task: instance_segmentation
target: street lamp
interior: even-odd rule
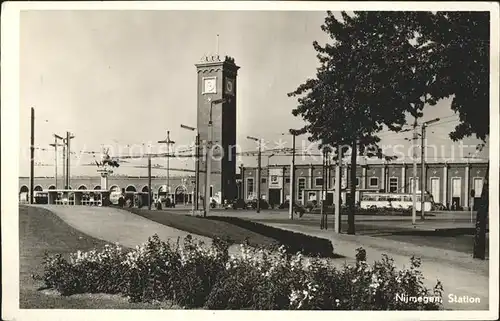
[[[195,146],[195,185],[193,193],[193,198],[192,202],[193,206],[193,215],[195,210],[198,211],[199,209],[199,202],[198,204],[199,198],[199,151],[200,137],[199,133],[196,128],[188,126],[181,124],[181,128],[192,131],[196,131]]]
[[[256,208],[257,213],[260,213],[260,209],[261,189],[261,140],[257,138],[249,136],[247,136],[247,140],[248,139],[258,142],[258,161],[257,180],[257,195],[258,193],[257,202],[257,210]]]
[[[290,191],[289,212],[289,217],[292,221],[293,219],[293,208],[295,201],[295,164],[296,140],[296,136],[300,135],[300,131],[293,129],[289,129],[289,133],[288,134],[292,135],[292,157],[291,174]],[[288,135],[284,133],[283,133],[282,135]]]
[[[210,208],[210,197],[211,199],[210,190],[210,186],[211,164],[211,157],[212,157],[211,153],[213,134],[212,112],[213,106],[218,104],[222,104],[226,102],[226,99],[222,99],[212,100],[209,97],[210,107],[208,127],[208,135],[207,144],[206,159],[205,192],[205,205],[204,218],[208,215]]]
[[[58,140],[63,140],[63,137],[60,136],[56,134],[54,134],[54,144],[50,144],[50,146],[54,147],[55,151],[55,189],[57,189],[58,177],[57,166],[58,168],[57,147],[60,146],[64,146],[64,144],[60,144],[59,145]]]
[[[163,143],[167,144],[167,181],[166,190],[167,198],[170,198],[169,177],[169,172],[170,166],[169,168],[170,160],[170,145],[175,144],[175,142],[171,140],[169,135],[170,131],[167,131],[167,138],[164,140],[158,141],[158,143]]]
[[[425,210],[424,206],[425,204],[426,180],[425,162],[426,136],[425,138],[426,132],[426,127],[429,125],[437,122],[440,121],[440,118],[436,118],[422,123],[421,134],[421,166],[422,166],[421,170],[422,174],[421,173],[422,179],[420,184],[421,186],[421,219],[424,220],[425,218]]]
[[[270,162],[270,158],[274,156],[275,156],[275,154],[272,154],[267,156],[268,157],[267,166],[267,167],[269,171]]]

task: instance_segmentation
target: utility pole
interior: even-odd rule
[[[296,135],[293,131],[292,134],[292,157],[291,172],[290,191],[289,212],[289,217],[292,221],[294,218],[293,213],[295,202],[295,162],[296,140]]]
[[[257,200],[256,213],[260,213],[261,190],[261,139],[249,136],[247,136],[247,139],[253,140],[257,142],[258,144],[258,155],[257,182]]]
[[[341,231],[340,224],[341,226],[341,206],[340,202],[341,198],[341,175],[342,153],[341,146],[339,143],[337,146],[337,165],[335,169],[335,213],[335,233],[339,234]]]
[[[151,210],[151,196],[152,192],[151,185],[151,154],[148,154],[148,209]]]
[[[34,147],[35,141],[34,133],[35,129],[35,112],[33,106],[31,109],[31,125],[30,146],[30,194],[29,196],[30,204],[34,204],[34,165],[35,157],[34,153],[35,145]]]
[[[58,185],[58,173],[57,169],[58,165],[58,156],[57,158],[58,152],[58,146],[63,146],[63,144],[59,144],[58,141],[59,140],[63,140],[63,137],[60,136],[56,134],[54,134],[54,144],[50,144],[50,146],[53,146],[55,150],[55,189],[57,189]]]
[[[257,181],[258,179],[257,187],[257,191],[258,195],[257,208],[256,212],[259,213],[260,213],[261,193],[261,141],[259,138],[258,147],[258,176]]]
[[[322,175],[323,183],[321,187],[321,190],[319,202],[321,207],[321,220],[320,229],[324,229],[326,224],[325,223],[324,206],[323,197],[325,182],[325,177],[326,157],[326,149],[322,149]]]
[[[328,194],[329,174],[329,168],[330,164],[329,157],[329,150],[327,149],[325,153],[326,157],[325,161],[326,165],[325,174],[325,178],[323,182],[324,187],[325,191],[323,202],[325,209],[324,208],[325,214],[325,229],[328,229],[328,207],[327,209],[328,203],[327,204]]]
[[[170,145],[175,143],[175,142],[170,140],[169,131],[167,131],[167,136],[165,140],[159,141],[157,142],[159,143],[163,143],[167,144],[167,179],[166,192],[167,198],[170,198],[170,189],[169,182],[170,174],[169,176],[170,162]]]
[[[425,220],[425,196],[426,184],[425,155],[425,133],[426,123],[423,123],[421,129],[421,180],[420,184],[421,194],[421,220]]]
[[[200,135],[196,128],[181,124],[181,128],[186,129],[192,131],[197,131],[197,133],[195,139],[195,185],[193,193],[193,199],[192,201],[194,205],[194,210],[197,211],[199,210],[199,174],[200,170],[199,165],[201,153],[200,150]],[[194,216],[194,211],[193,214]]]
[[[417,127],[417,120],[415,117],[413,132],[413,174],[412,191],[413,195],[412,196],[413,201],[412,212],[412,224],[415,225],[416,223],[416,203],[417,205],[416,199],[417,195],[416,188],[417,190],[416,177],[417,167],[416,156],[415,145],[417,138],[418,140]]]
[[[195,210],[198,211],[199,209],[199,174],[200,170],[199,166],[200,156],[200,137],[199,133],[197,133],[196,138],[196,147],[195,154],[196,152],[195,158],[196,156],[195,163],[195,191],[194,195],[195,199],[193,200],[195,205]]]
[[[422,173],[421,175],[422,179],[421,184],[421,219],[424,220],[425,218],[425,196],[427,188],[426,167],[426,158],[425,154],[426,148],[426,127],[430,124],[434,123],[440,120],[440,117],[432,120],[424,122],[421,129],[421,164],[422,168],[421,169]]]
[[[243,200],[245,200],[245,168],[243,164],[241,164],[240,167],[240,174],[241,180],[240,193],[239,198]]]
[[[220,99],[216,100],[210,100],[210,107],[208,127],[208,135],[206,157],[206,168],[205,181],[206,179],[205,186],[205,205],[204,218],[209,214],[211,202],[210,187],[211,166],[212,154],[211,155],[212,149],[213,129],[212,114],[213,106],[217,104],[222,104],[226,102],[226,99]]]
[[[71,154],[70,141],[76,136],[74,136],[68,131],[66,134],[66,180],[65,185],[66,183],[66,189],[69,189],[70,187],[70,160]]]

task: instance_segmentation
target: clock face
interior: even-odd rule
[[[229,94],[234,95],[234,79],[226,78],[226,93]]]
[[[216,78],[214,77],[210,78],[204,78],[204,84],[203,82],[204,88],[204,93],[216,93]]]

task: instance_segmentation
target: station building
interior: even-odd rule
[[[478,204],[481,193],[488,164],[487,162],[458,162],[452,163],[426,162],[426,190],[431,193],[435,202],[450,207],[454,203],[465,209],[469,209],[471,189],[475,191],[475,197],[474,204]],[[413,179],[413,165],[406,163],[383,163],[379,161],[357,166],[356,174],[357,189],[355,198],[358,202],[361,193],[368,192],[412,193]],[[272,165],[261,168],[261,198],[266,200],[270,203],[279,204],[290,198],[291,176],[290,165]],[[295,196],[298,203],[303,204],[320,199],[323,182],[323,169],[321,164],[309,164],[307,165],[296,165]],[[249,201],[257,198],[257,168],[240,166],[239,171],[236,175],[235,189],[232,193],[243,200]],[[195,176],[174,176],[169,179],[171,188],[168,192],[169,197],[178,204],[191,204],[195,188]],[[110,190],[119,189],[128,192],[148,192],[148,176],[129,176],[109,175],[108,184]],[[70,189],[91,190],[99,190],[101,180],[100,176],[80,176],[71,178]],[[56,189],[55,177],[35,177],[34,181],[35,191]],[[159,194],[166,191],[166,177],[153,176],[151,180],[153,198],[157,199]],[[347,200],[350,184],[350,167],[344,165],[342,169],[341,196],[343,200]],[[29,189],[29,177],[19,177],[19,201],[26,202]],[[326,182],[329,196],[333,198],[335,178],[335,166],[330,166],[328,178]],[[210,185],[210,195],[220,203],[222,199],[220,193],[215,186]],[[417,191],[420,191],[421,165],[417,166]]]
[[[436,162],[426,162],[426,191],[430,192],[435,202],[440,203],[450,208],[453,203],[465,209],[469,209],[471,190],[475,192],[474,205],[480,197],[488,164],[487,162],[456,162],[452,163]],[[359,201],[361,192],[413,193],[413,164],[398,162],[385,163],[381,161],[375,162],[358,165],[356,171],[356,179],[357,185],[355,199]],[[290,199],[290,165],[275,165],[261,168],[261,198],[266,199],[269,203],[280,204]],[[296,165],[295,182],[295,198],[299,204],[303,204],[320,199],[323,183],[323,166],[319,164],[311,164],[307,165]],[[240,167],[241,176],[238,182],[238,195],[245,200],[257,199],[257,167]],[[350,166],[343,166],[341,171],[342,183],[341,198],[346,201],[349,192],[350,182]],[[333,198],[335,178],[335,166],[330,166],[327,182],[328,198]],[[421,165],[418,163],[416,176],[417,191],[420,191]]]

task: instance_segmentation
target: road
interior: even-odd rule
[[[474,220],[471,224],[470,212],[462,211],[455,212],[433,212],[423,221],[417,218],[416,226],[412,224],[412,217],[406,216],[356,215],[355,220],[356,234],[381,238],[405,243],[422,245],[447,250],[451,250],[466,253],[472,253],[473,246]],[[321,215],[307,213],[301,218],[289,219],[287,211],[279,210],[265,210],[258,213],[253,210],[213,210],[208,215],[213,216],[222,216],[237,217],[247,219],[265,224],[285,224],[298,230],[316,228],[320,230]],[[167,211],[187,215],[190,209],[177,208]],[[331,213],[328,217],[328,230],[334,230],[334,217]],[[341,231],[347,231],[347,216],[342,217]]]

